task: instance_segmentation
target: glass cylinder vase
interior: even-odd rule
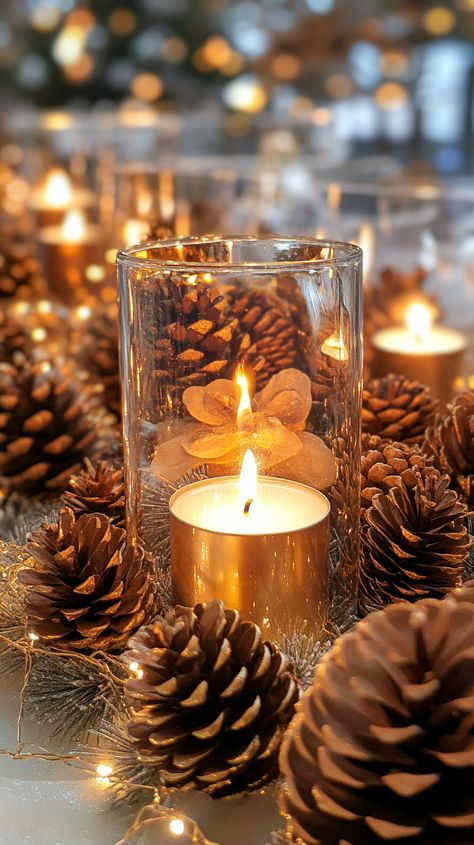
[[[276,639],[304,631],[318,637],[329,621],[343,626],[351,616],[356,603],[358,552],[361,341],[360,309],[362,252],[351,244],[294,238],[193,238],[149,243],[123,250],[118,255],[124,435],[128,532],[154,557],[159,585],[175,603],[190,605],[217,597],[262,627],[266,635]]]

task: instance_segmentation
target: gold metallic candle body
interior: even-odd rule
[[[300,630],[307,622],[312,634],[317,636],[326,622],[328,609],[329,504],[324,496],[316,491],[311,491],[327,503],[327,510],[322,518],[304,527],[279,533],[248,534],[238,533],[226,533],[196,526],[178,517],[174,512],[175,502],[190,488],[181,488],[170,499],[171,527],[171,563],[173,598],[174,602],[189,606],[216,598],[221,599],[227,606],[238,609],[243,617],[257,623],[268,636],[275,636],[282,631]],[[290,497],[292,487],[303,487],[295,482],[284,481]],[[194,488],[209,483],[204,481],[189,486]]]

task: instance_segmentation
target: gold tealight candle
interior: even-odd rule
[[[265,476],[257,477],[257,467],[252,451],[248,450],[243,461],[241,475],[211,478],[191,484],[175,492],[170,500],[171,530],[171,562],[173,597],[175,602],[191,606],[198,602],[219,598],[228,606],[239,610],[242,616],[259,624],[268,636],[276,636],[279,630],[299,630],[308,622],[315,636],[323,627],[327,618],[328,600],[328,545],[330,504],[325,495],[312,488],[290,480]]]
[[[39,187],[33,192],[31,204],[33,209],[37,216],[38,224],[40,228],[57,225],[61,223],[66,213],[72,209],[88,210],[95,204],[95,198],[91,191],[84,189],[75,189],[68,174],[57,166],[48,172]]]
[[[390,372],[401,373],[411,379],[420,381],[430,387],[435,397],[444,405],[452,399],[458,380],[463,376],[464,357],[467,341],[463,334],[451,328],[432,324],[432,312],[429,305],[420,302],[409,305],[405,317],[406,326],[383,329],[372,336],[372,344],[376,353],[374,361],[373,374],[377,377],[383,376]]]
[[[58,299],[70,303],[75,301],[77,293],[92,289],[99,283],[103,282],[105,275],[101,271],[102,256],[100,246],[100,228],[87,222],[82,211],[69,211],[64,218],[62,225],[46,227],[39,232],[39,239],[42,250],[46,277],[52,292]]]

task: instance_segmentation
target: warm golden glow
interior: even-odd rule
[[[342,334],[335,334],[329,336],[323,343],[321,347],[322,352],[336,360],[341,361],[347,361],[349,356],[343,339]]]
[[[82,241],[84,237],[86,228],[86,221],[84,215],[81,211],[73,210],[67,213],[63,221],[61,232],[64,240],[69,243],[78,243]]]
[[[245,454],[243,459],[240,477],[240,503],[242,511],[247,515],[250,511],[251,506],[254,502],[257,494],[257,466],[255,458],[252,451],[248,449]]]
[[[374,261],[375,245],[375,235],[373,227],[370,223],[364,223],[361,227],[357,243],[363,252],[363,280],[364,284],[370,280],[372,273]]]
[[[184,832],[185,828],[184,822],[178,818],[173,818],[170,822],[169,826],[171,833],[177,836],[181,836]]]
[[[251,402],[248,387],[248,382],[242,367],[239,366],[237,371],[235,380],[241,392],[237,413],[237,419],[240,423],[244,414],[251,412]]]
[[[113,768],[105,764],[99,764],[96,768],[97,775],[96,779],[98,783],[105,785],[103,786],[107,786],[110,784],[110,780],[109,776],[113,773]]]
[[[123,241],[126,246],[139,244],[146,240],[148,235],[148,224],[144,221],[137,219],[129,219],[124,225],[122,232],[122,237]]]
[[[405,323],[415,342],[420,343],[426,339],[431,329],[432,323],[432,313],[429,307],[422,303],[414,303],[407,308],[405,316]]]
[[[44,314],[48,314],[51,313],[52,309],[52,303],[48,300],[40,300],[37,304],[37,309],[38,313]]]
[[[103,281],[105,277],[105,269],[100,265],[92,264],[86,267],[85,274],[87,280],[93,283],[99,283]]]
[[[38,342],[42,342],[47,338],[47,334],[46,330],[42,327],[35,327],[31,332],[31,336],[33,341]]]
[[[336,183],[330,183],[327,188],[327,201],[330,214],[333,218],[337,218],[339,216],[341,196],[341,188],[340,184]]]
[[[66,172],[60,169],[54,169],[49,172],[46,178],[43,194],[45,202],[50,206],[54,208],[63,208],[70,204],[72,197],[72,184]]]

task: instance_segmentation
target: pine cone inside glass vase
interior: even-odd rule
[[[436,420],[435,424],[428,427],[422,449],[428,454],[433,456],[437,467],[450,475],[454,486],[472,509],[474,505],[474,392],[467,391],[456,397],[448,407],[446,414]]]
[[[411,446],[407,444],[389,440],[384,440],[377,435],[363,434],[361,442],[361,508],[364,510],[372,504],[375,495],[382,493],[387,494],[391,488],[399,485],[400,481],[404,482],[407,487],[411,488],[416,485],[416,470],[433,464],[433,459],[428,456],[416,445]]]
[[[434,421],[438,402],[432,395],[428,387],[416,381],[412,381],[401,375],[391,374],[385,377],[371,380],[364,384],[362,412],[362,431],[369,434],[377,434],[381,437],[409,443],[422,442],[426,428]]]
[[[236,331],[237,319],[227,314],[224,295],[214,284],[193,273],[187,281],[172,275],[152,280],[148,293],[149,302],[148,311],[155,317],[148,329],[155,351],[155,359],[151,377],[159,405],[164,408],[180,408],[182,393],[187,387],[206,384],[213,379],[227,375],[231,369],[231,344]]]
[[[115,650],[123,647],[131,633],[152,616],[154,608],[153,585],[144,551],[128,543],[125,530],[114,526],[103,514],[86,514],[76,519],[71,508],[62,508],[59,514],[57,526],[45,524],[30,535],[27,550],[35,561],[35,566],[26,568],[20,572],[19,578],[27,587],[26,614],[30,631],[60,648],[70,650]]]
[[[300,356],[298,329],[291,306],[277,294],[263,289],[256,288],[231,292],[229,296],[231,313],[238,321],[233,343],[233,356],[235,362],[242,362],[246,369],[250,369],[254,374],[256,387],[260,389],[280,370],[297,366]]]
[[[126,690],[131,707],[129,730],[140,758],[159,766],[163,783],[168,786],[190,786],[218,795],[233,793],[261,786],[277,774],[278,754],[283,733],[293,713],[298,696],[297,683],[289,667],[287,658],[270,643],[263,642],[260,629],[254,623],[241,621],[238,612],[224,608],[222,602],[213,602],[193,608],[178,607],[137,632],[131,639],[123,660],[138,663],[143,676],[127,681]]]
[[[107,461],[99,461],[95,465],[86,457],[84,463],[85,467],[80,473],[69,478],[66,490],[61,494],[61,499],[64,504],[72,509],[77,517],[84,513],[101,513],[107,516],[113,524],[119,527],[125,527],[125,496],[123,468],[115,467]]]
[[[449,487],[449,476],[440,474],[434,467],[427,466],[419,470],[413,469],[415,484],[410,486],[402,480],[388,492],[374,497],[372,505],[365,511],[362,529],[362,547],[359,594],[360,607],[364,614],[398,601],[414,601],[424,597],[442,598],[450,591],[460,586],[464,567],[468,556],[470,541],[465,524],[466,507]]]
[[[4,490],[31,494],[46,490],[59,490],[64,487],[70,475],[80,469],[82,459],[91,451],[98,438],[97,423],[92,413],[98,396],[81,382],[81,375],[60,364],[46,361],[34,363],[25,356],[17,355],[12,363],[0,363],[0,487]]]
[[[94,382],[103,386],[103,400],[106,407],[119,418],[121,417],[121,391],[119,369],[118,329],[117,315],[114,309],[107,309],[94,313],[89,323],[81,343],[83,365],[90,373]]]
[[[309,845],[402,845],[467,845],[474,842],[474,724],[472,719],[474,618],[474,605],[426,600],[414,604],[399,604],[367,617],[352,631],[339,638],[330,653],[324,657],[317,668],[313,686],[305,694],[298,713],[286,734],[280,762],[286,784],[281,795],[283,813],[288,814],[290,834]]]

